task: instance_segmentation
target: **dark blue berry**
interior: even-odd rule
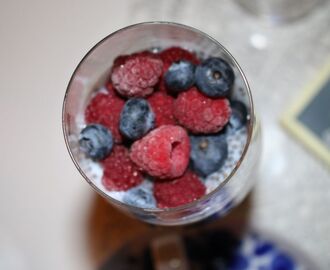
[[[292,259],[288,256],[282,253],[275,255],[271,262],[271,265],[270,270],[293,270],[295,267],[295,265]]]
[[[217,134],[213,135],[209,135],[201,136],[190,135],[191,149],[190,155],[191,165],[193,170],[200,175],[204,177],[218,170],[223,164],[228,154],[228,146],[225,135],[221,134]]]
[[[101,160],[108,156],[113,146],[113,139],[111,131],[105,127],[99,124],[90,124],[84,128],[81,132],[79,137],[79,141],[80,149],[89,157],[95,160]]]
[[[136,140],[140,138],[153,128],[155,123],[155,116],[149,104],[145,99],[141,98],[133,98],[126,101],[126,102],[122,110],[120,117],[120,121],[119,128],[121,133],[127,138],[131,140]]]
[[[156,206],[156,202],[152,192],[151,187],[148,186],[144,184],[143,184],[136,187],[132,188],[125,192],[125,194],[123,197],[123,201],[124,203],[138,207],[145,208],[155,208]]]
[[[241,128],[246,124],[247,120],[248,112],[246,107],[242,102],[238,101],[231,101],[230,104],[232,112],[228,124],[231,129],[236,130],[240,129]]]
[[[196,67],[195,76],[196,83],[197,87],[201,92],[210,97],[215,98],[227,96],[233,84],[235,76],[233,70],[228,63],[224,60],[220,58],[216,57],[212,57],[205,60],[199,65]]]
[[[183,60],[177,62],[175,62],[170,66],[164,77],[166,86],[172,93],[178,93],[182,91],[186,90],[192,87],[195,81],[195,67],[191,62]]]
[[[274,247],[273,246],[270,242],[260,242],[262,243],[257,243],[256,247],[255,248],[254,253],[259,256],[261,256],[267,253],[272,251]]]

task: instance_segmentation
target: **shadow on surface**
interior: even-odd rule
[[[103,265],[100,270],[117,269],[130,269],[134,264],[134,269],[154,269],[146,265],[151,262],[151,256],[149,247],[153,240],[162,237],[175,234],[176,236],[187,238],[196,236],[216,229],[229,230],[235,234],[239,234],[246,229],[252,202],[253,193],[250,193],[248,197],[228,214],[220,219],[210,218],[204,221],[189,225],[169,227],[149,225],[138,220],[132,218],[122,213],[113,207],[101,196],[97,195],[91,208],[88,227],[88,243],[92,260],[97,265]],[[122,265],[124,262],[127,266]],[[142,268],[138,268],[139,264]]]

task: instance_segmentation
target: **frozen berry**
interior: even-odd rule
[[[205,60],[199,65],[196,67],[195,76],[196,84],[199,90],[206,95],[214,98],[227,96],[233,84],[234,80],[234,73],[232,69],[228,63],[224,60],[216,57],[212,57]]]
[[[231,112],[232,110],[231,116],[229,120],[229,125],[233,130],[237,130],[244,126],[246,123],[248,114],[246,106],[241,102],[239,101],[232,101],[230,102],[231,108]]]
[[[176,123],[173,113],[173,105],[174,99],[173,97],[162,92],[156,92],[148,98],[148,101],[155,115],[155,127],[158,127],[162,125],[175,125]]]
[[[122,96],[129,97],[141,97],[149,95],[153,92],[153,88],[157,83],[162,73],[162,69],[163,65],[162,61],[159,57],[154,54],[150,53],[140,53],[138,54],[134,54],[130,56],[124,56],[120,58],[115,61],[114,66],[112,70],[111,79],[113,84],[115,88]]]
[[[184,175],[179,178],[175,179],[171,181],[159,181],[155,182],[154,187],[154,194],[159,208],[166,208],[175,207],[189,203],[202,197],[205,193],[206,189],[203,183],[199,180],[198,176],[191,172],[192,171],[187,171]]]
[[[119,127],[122,134],[127,138],[131,140],[135,140],[140,138],[144,135],[151,129],[154,127],[155,120],[155,116],[147,100],[140,98],[130,98],[125,104],[121,113],[120,118],[120,125]]]
[[[194,87],[187,91],[181,93],[174,102],[174,115],[178,122],[189,130],[194,133],[215,133],[221,130],[227,123],[231,114],[231,110],[229,105],[229,101],[225,98],[218,99],[214,99],[207,97],[202,94]]]
[[[191,62],[185,60],[181,60],[181,61],[174,62],[169,68],[165,74],[164,76],[166,88],[173,93],[178,93],[188,89],[192,87],[194,83],[195,79],[195,73],[194,75],[195,67]]]
[[[87,107],[85,113],[85,119],[88,124],[94,123],[101,124],[110,129],[114,138],[115,142],[119,143],[123,140],[119,130],[119,121],[121,112],[125,102],[113,93],[107,93],[109,94],[102,93],[98,93],[90,102]]]
[[[196,55],[193,53],[189,51],[179,47],[170,47],[160,52],[160,58],[162,59],[163,63],[163,74],[165,74],[173,63],[184,60],[188,61],[193,64],[196,65],[200,63],[200,62]],[[158,86],[159,91],[164,92],[170,92],[166,85],[164,76],[162,76]]]
[[[195,172],[204,177],[220,169],[228,155],[228,147],[225,135],[223,134],[214,134],[216,135],[194,136],[190,136],[191,150],[190,154],[191,164],[192,167]]]
[[[159,54],[164,64],[163,69],[165,73],[172,64],[173,63],[181,60],[185,60],[189,61],[194,64],[199,64],[200,62],[196,55],[193,53],[189,51],[179,47],[171,47],[164,50]]]
[[[135,165],[130,159],[128,150],[123,146],[118,145],[113,148],[112,152],[102,163],[104,170],[102,181],[105,188],[110,191],[123,191],[133,187],[141,183],[143,180],[142,174],[140,173],[138,169]]]
[[[185,130],[181,126],[165,125],[153,130],[141,139],[134,142],[131,148],[130,156],[134,163],[140,167],[144,171],[150,175],[160,178],[174,178],[182,175],[187,167],[189,160],[190,145],[188,136]]]
[[[113,146],[113,140],[111,132],[105,127],[99,124],[92,124],[85,127],[81,132],[79,136],[79,141],[80,149],[89,157],[95,160],[101,160],[105,158],[110,152]]]
[[[126,191],[126,192],[123,197],[123,201],[124,203],[138,207],[145,208],[154,208],[156,207],[156,203],[155,199],[153,195],[152,184],[150,183],[149,185],[144,183],[140,184],[142,185],[137,186]]]

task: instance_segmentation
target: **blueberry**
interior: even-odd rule
[[[101,160],[105,158],[109,154],[112,149],[113,145],[113,139],[111,131],[102,125],[98,124],[90,124],[84,128],[81,132],[79,137],[79,141],[80,149],[89,157],[95,160]]]
[[[201,64],[196,67],[195,76],[196,83],[197,87],[201,92],[210,97],[215,98],[227,96],[233,84],[234,80],[234,73],[232,69],[228,63],[224,60],[220,58],[216,57],[212,57],[203,61]]]
[[[246,107],[242,102],[238,101],[231,101],[230,103],[232,112],[230,117],[228,125],[234,130],[237,130],[241,128],[246,124],[247,120],[248,112]]]
[[[183,60],[177,62],[175,62],[170,66],[164,77],[165,79],[165,83],[167,87],[171,92],[176,93],[186,90],[193,86],[193,85],[195,81],[195,67],[191,62]]]
[[[190,157],[192,169],[199,174],[204,177],[218,170],[223,164],[228,154],[228,147],[225,135],[223,134],[216,134],[212,135],[206,135],[200,136],[194,135],[190,135],[191,149]]]
[[[286,255],[282,253],[278,253],[280,254],[275,255],[273,259],[272,260],[270,269],[273,270],[293,270],[295,267],[295,265],[292,259]]]
[[[126,102],[122,110],[120,117],[120,121],[119,128],[121,133],[127,138],[131,140],[136,140],[140,138],[153,128],[155,124],[155,116],[149,104],[145,99],[141,98],[133,98],[126,101]]]
[[[128,190],[123,197],[123,202],[127,204],[143,208],[155,208],[156,206],[156,202],[151,188],[152,187],[145,184],[142,184],[136,187],[135,187]]]

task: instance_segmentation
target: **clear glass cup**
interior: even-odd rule
[[[216,40],[199,30],[180,24],[165,22],[148,22],[129,26],[112,33],[94,46],[81,61],[75,70],[68,85],[63,104],[62,121],[65,141],[72,160],[83,177],[96,191],[108,200],[110,204],[130,215],[149,223],[161,225],[180,225],[195,222],[206,218],[216,213],[222,215],[238,204],[244,198],[251,188],[255,179],[254,175],[260,154],[260,136],[255,114],[252,97],[248,83],[239,65],[230,53]],[[188,204],[173,208],[165,209],[146,209],[128,205],[108,195],[96,180],[97,173],[89,166],[90,162],[79,149],[78,139],[79,133],[84,126],[84,111],[93,92],[104,84],[108,78],[109,70],[115,58],[120,55],[127,54],[151,48],[166,48],[172,46],[179,46],[209,56],[219,56],[226,60],[232,67],[236,76],[233,88],[232,95],[246,104],[249,115],[247,126],[247,140],[241,157],[232,171],[214,190],[201,198]]]

